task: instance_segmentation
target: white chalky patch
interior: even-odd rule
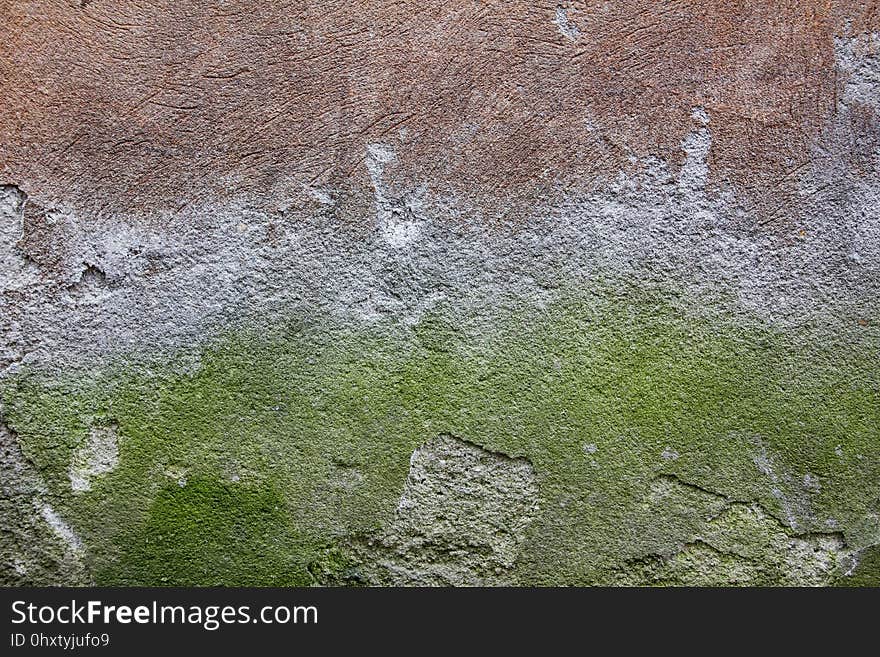
[[[118,464],[119,457],[117,433],[115,427],[93,427],[84,443],[74,452],[69,469],[69,477],[72,490],[76,493],[90,491],[94,479],[115,469]]]

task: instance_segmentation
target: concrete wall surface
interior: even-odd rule
[[[253,0],[0,0],[0,583],[7,585],[879,585],[880,571],[880,4],[877,0],[484,0],[257,2]]]

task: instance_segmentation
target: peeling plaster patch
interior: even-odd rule
[[[681,148],[686,154],[686,159],[679,176],[680,183],[683,187],[696,191],[705,189],[709,174],[707,159],[712,145],[712,136],[708,127],[709,117],[703,108],[695,108],[691,116],[701,127],[691,133],[682,141]]]
[[[114,470],[118,464],[119,457],[117,428],[114,424],[107,427],[92,427],[86,441],[74,452],[69,469],[69,477],[72,490],[76,493],[85,492],[91,490],[93,479]]]
[[[88,583],[82,556],[82,541],[44,500],[47,493],[47,486],[37,470],[25,456],[20,447],[18,435],[0,418],[0,517],[4,526],[0,536],[0,580],[4,585],[31,586],[83,585]]]
[[[771,483],[771,493],[778,501],[785,515],[789,526],[795,530],[799,529],[800,525],[792,502],[783,490],[784,483],[774,469],[766,448],[758,438],[759,453],[755,456],[753,460],[758,470],[768,477]]]
[[[560,34],[571,40],[576,40],[580,35],[580,30],[570,19],[568,15],[568,10],[562,6],[557,6],[555,13],[555,17],[553,21],[556,24]]]
[[[837,65],[846,75],[842,103],[847,104],[857,102],[872,107],[875,111],[880,112],[880,33],[871,33],[849,38],[841,37],[835,38],[835,52]]]
[[[710,118],[704,107],[695,107],[692,112],[691,118],[706,127],[710,122]]]
[[[786,554],[786,562],[789,568],[789,572],[796,576],[805,576],[811,580],[805,583],[812,585],[821,585],[830,583],[830,578],[841,565],[847,561],[846,546],[840,534],[811,534],[804,537],[793,537],[789,539],[789,549]]]
[[[1,185],[0,190],[0,255],[3,259],[4,263],[13,253],[15,245],[21,238],[23,229],[21,212],[25,201],[25,194],[14,185]]]
[[[411,456],[409,473],[393,520],[380,534],[355,545],[352,550],[361,562],[360,573],[369,583],[387,585],[495,585],[512,583],[510,571],[514,565],[527,528],[538,512],[538,490],[532,465],[526,460],[492,452],[452,436],[439,436],[416,449]]]
[[[367,146],[365,159],[367,170],[374,188],[374,200],[376,208],[376,219],[382,240],[392,248],[402,248],[419,237],[420,229],[416,209],[413,203],[405,203],[392,198],[384,180],[384,171],[386,165],[396,160],[396,155],[392,147],[386,144],[374,143]]]
[[[858,242],[847,245],[849,263],[876,269],[877,263],[876,253],[861,253],[865,238],[876,240],[877,179],[880,174],[880,46],[880,33],[875,32],[846,37],[836,37],[834,43],[837,88],[835,112],[821,139],[816,143],[813,161],[814,177],[819,180],[801,179],[801,197],[812,199],[821,194],[836,196],[853,193],[855,189],[865,190],[873,197],[853,214],[845,227],[838,227],[838,238],[844,230],[855,238],[858,234]],[[865,235],[872,230],[873,236]]]
[[[651,487],[644,531],[666,532],[652,526],[658,517],[669,517],[669,510],[677,510],[681,518],[688,518],[693,522],[691,538],[668,553],[649,554],[624,561],[605,583],[620,585],[730,585],[747,586],[773,584],[795,586],[818,586],[831,584],[843,572],[855,555],[839,532],[794,532],[757,504],[734,501],[716,493],[666,475],[655,481]]]
[[[387,144],[377,143],[367,144],[365,162],[367,170],[373,185],[377,212],[381,210],[388,201],[383,177],[385,165],[396,160],[396,155],[393,148]]]
[[[0,291],[21,289],[34,282],[36,265],[25,258],[18,245],[23,236],[23,209],[26,202],[26,196],[18,187],[11,185],[0,185]]]
[[[392,211],[390,220],[383,229],[383,237],[387,244],[395,248],[403,247],[418,237],[419,231],[418,225],[412,220],[411,215],[405,214],[399,214],[395,211]]]
[[[40,512],[43,518],[53,531],[69,548],[74,554],[79,555],[83,552],[83,545],[81,540],[72,529],[52,508],[49,504],[43,503],[40,507]]]
[[[306,188],[306,190],[310,197],[317,201],[319,204],[330,206],[335,205],[333,198],[329,192],[326,189],[310,186]]]
[[[113,294],[109,287],[106,275],[101,269],[92,265],[87,265],[81,275],[80,280],[69,287],[71,302],[86,305],[95,305],[103,303],[112,298]]]

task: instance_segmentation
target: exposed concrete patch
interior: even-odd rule
[[[813,176],[800,176],[800,197],[809,200],[817,197],[852,198],[868,193],[869,198],[863,206],[853,208],[854,221],[845,227],[844,236],[853,240],[846,254],[853,264],[877,266],[877,261],[869,255],[870,262],[863,262],[859,246],[866,239],[865,230],[876,235],[877,228],[874,221],[865,222],[864,218],[873,219],[877,196],[876,182],[880,173],[880,71],[880,32],[835,38],[835,59],[838,77],[835,112],[813,150]]]
[[[19,188],[13,185],[0,185],[0,291],[15,291],[23,289],[37,282],[37,264],[25,256],[20,247],[24,232],[23,213],[27,197]]]
[[[74,493],[81,493],[91,490],[93,480],[115,469],[119,460],[119,441],[116,424],[111,424],[107,426],[96,426],[92,427],[86,440],[73,454],[69,470],[69,476],[71,487]]]
[[[45,485],[35,470],[23,455],[15,435],[0,418],[0,516],[3,520],[3,530],[0,534],[0,580],[6,585],[21,585],[34,586],[86,584],[88,580],[83,562],[83,544],[77,535],[44,499],[47,493]]]
[[[571,40],[576,40],[580,35],[580,31],[576,24],[569,18],[569,10],[561,5],[556,7],[554,21],[560,33],[561,34]]]
[[[679,183],[693,192],[701,192],[705,189],[709,176],[709,169],[707,161],[712,144],[712,136],[708,127],[710,120],[704,108],[695,108],[692,114],[692,118],[700,127],[685,138],[682,143],[682,149],[686,155],[686,159],[679,173]]]
[[[855,555],[839,533],[808,532],[802,533],[791,530],[755,503],[735,501],[671,477],[662,477],[653,485],[650,497],[651,503],[667,515],[683,504],[681,512],[702,515],[706,520],[688,541],[667,554],[657,554],[628,560],[617,568],[607,583],[618,585],[703,585],[730,586],[765,585],[818,586],[831,584],[853,566]]]
[[[760,438],[756,437],[753,439],[757,452],[753,460],[757,469],[770,481],[769,491],[778,502],[787,524],[794,531],[809,531],[821,526],[827,527],[834,524],[834,519],[828,519],[823,523],[819,523],[812,509],[811,496],[821,493],[821,483],[818,477],[808,472],[802,475],[781,470]]]
[[[876,544],[865,548],[855,555],[850,566],[842,579],[837,581],[837,585],[850,586],[855,586],[876,587],[880,586],[880,544]]]
[[[39,508],[40,514],[55,534],[67,545],[71,552],[77,555],[81,555],[83,550],[83,544],[81,540],[68,524],[61,518],[49,504],[44,503]]]
[[[851,37],[835,37],[835,52],[837,64],[845,76],[844,90],[842,102],[846,104],[857,102],[871,107],[880,113],[880,33],[869,33]]]
[[[359,579],[373,585],[488,585],[513,584],[511,572],[528,527],[538,512],[538,489],[533,468],[527,460],[492,452],[452,436],[441,436],[427,442],[413,452],[408,477],[393,520],[381,533],[352,544],[350,559],[358,564],[345,577]],[[330,579],[340,577],[340,573],[324,573],[322,577]]]
[[[367,145],[365,161],[367,169],[374,188],[377,223],[380,239],[393,249],[401,248],[418,238],[420,232],[418,200],[411,194],[409,199],[393,199],[384,179],[386,165],[396,160],[396,155],[392,147],[386,144],[375,143]]]

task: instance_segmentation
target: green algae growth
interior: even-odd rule
[[[369,327],[293,323],[223,336],[206,347],[188,370],[172,361],[137,361],[59,373],[31,371],[2,383],[3,413],[58,512],[83,539],[87,569],[96,584],[279,585],[312,583],[330,553],[347,565],[346,540],[376,531],[392,518],[414,449],[435,435],[448,434],[533,463],[540,492],[540,512],[520,550],[514,577],[523,584],[658,583],[801,583],[784,546],[829,544],[826,582],[842,576],[846,563],[831,563],[880,542],[880,341],[875,327],[863,327],[839,341],[807,329],[785,331],[730,318],[698,319],[663,303],[586,304],[571,300],[495,320],[491,333],[482,325],[452,324],[438,310],[408,332],[379,324]],[[73,492],[70,481],[70,460],[95,426],[112,424],[118,438],[118,465],[94,478],[88,491]],[[757,529],[739,532],[737,542],[721,539],[748,520]]]

